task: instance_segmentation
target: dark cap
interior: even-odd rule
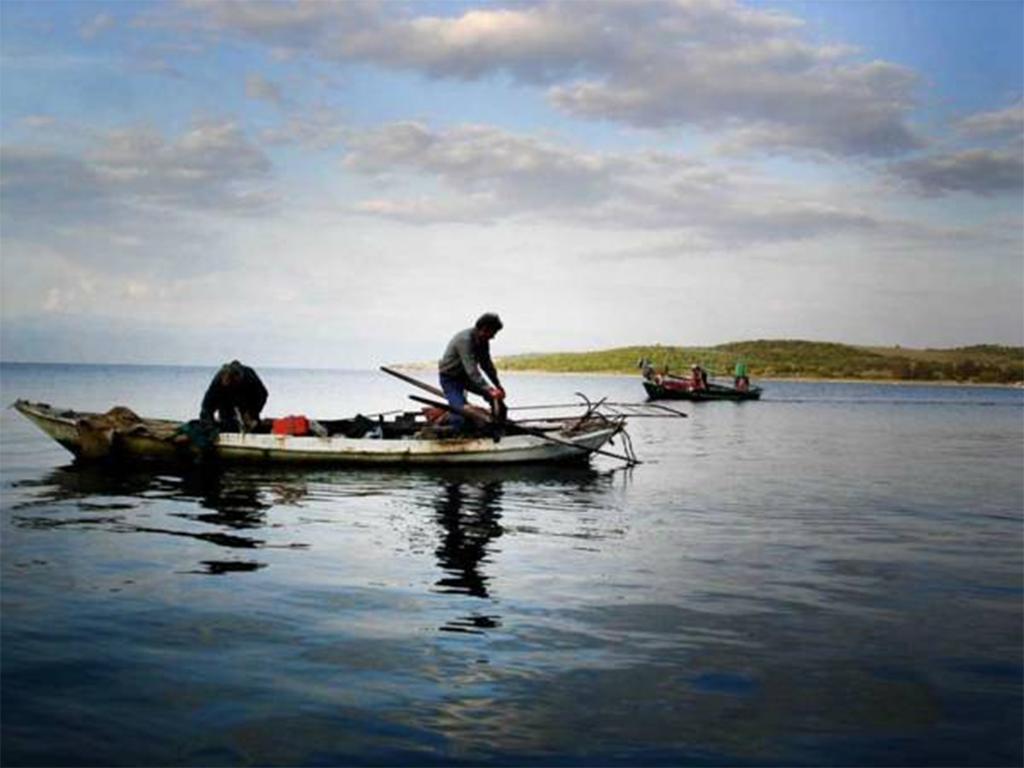
[[[478,318],[475,324],[475,328],[479,330],[487,329],[496,333],[503,328],[503,324],[500,318],[497,314],[488,312],[482,315]]]

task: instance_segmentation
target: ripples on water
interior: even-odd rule
[[[628,472],[601,458],[588,466],[457,470],[168,471],[115,473],[69,465],[67,455],[9,409],[3,413],[2,751],[4,765],[471,764],[761,764],[1018,765],[1022,762],[1022,509],[1024,505],[1024,410],[1020,391],[773,383],[763,403],[691,405],[687,421],[635,420],[630,432],[644,464]],[[27,396],[82,408],[124,403],[147,414],[186,418],[211,371],[3,368],[4,398]],[[336,415],[392,407],[406,392],[389,389],[371,375],[273,371],[270,411]],[[565,402],[576,389],[615,400],[639,400],[633,379],[515,376],[508,387],[523,402]]]

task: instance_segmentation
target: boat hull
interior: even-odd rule
[[[162,437],[135,431],[118,432],[103,459],[117,461],[177,462],[210,459],[225,463],[250,463],[278,465],[410,465],[499,464],[586,460],[592,451],[608,443],[622,428],[614,423],[577,432],[554,432],[551,439],[529,434],[508,435],[497,441],[490,437],[427,439],[383,439],[262,434],[221,433],[207,452],[202,453],[191,444],[169,438],[179,423],[163,420],[143,419],[141,423],[161,433]],[[41,404],[18,401],[14,407],[48,435],[78,458],[89,458],[81,423],[82,419],[98,415],[63,411]]]
[[[725,386],[712,384],[707,389],[695,390],[691,389],[687,386],[667,386],[644,380],[643,385],[650,399],[663,399],[697,401],[732,400],[732,401],[759,400],[763,391],[759,387],[753,387],[744,391]]]

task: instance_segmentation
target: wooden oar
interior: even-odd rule
[[[381,370],[391,375],[417,387],[440,397],[445,398],[443,391],[439,389],[386,366],[381,366]],[[475,423],[492,424],[492,420],[488,415],[472,405],[468,405],[467,410],[458,412],[465,417]],[[500,439],[496,432],[495,441]],[[451,408],[447,410],[455,410]]]
[[[400,372],[386,366],[380,366],[380,370],[413,385],[440,397],[445,397],[443,391]],[[676,410],[662,404],[648,403],[630,403],[608,402],[603,404],[611,407],[622,406],[659,409],[679,418],[687,418],[688,414]],[[581,403],[572,403],[570,404],[561,404],[512,407],[508,410],[525,410],[548,409],[568,407],[586,407]],[[632,418],[643,416],[640,414],[628,414]]]
[[[666,411],[670,414],[683,418],[688,418],[688,414],[674,409],[664,405],[655,403],[642,403],[636,405],[638,406],[654,408],[660,410]],[[612,406],[619,405],[629,405],[631,404],[611,403]]]
[[[629,411],[613,414],[627,416],[631,419],[638,418],[688,418],[688,414],[669,408],[659,408],[655,403],[633,403],[603,402],[600,406],[615,410],[619,410],[623,408],[640,409],[646,408],[657,409],[667,411],[663,414],[653,413],[638,413],[634,411]],[[509,408],[510,411],[525,411],[573,408],[586,408],[584,403],[566,403],[564,404],[550,404],[515,406]]]
[[[535,436],[563,446],[574,448],[590,454],[599,454],[624,461],[631,466],[643,463],[635,458],[610,452],[599,448],[592,448],[549,435],[542,430],[526,426],[520,423],[509,420],[505,423],[513,426],[527,434]],[[415,395],[409,395],[410,399],[424,404],[470,417],[465,411],[450,404],[434,401]]]
[[[420,381],[412,377],[386,366],[380,366],[380,370],[392,376],[400,379],[410,384],[440,397],[445,397],[442,390]]]

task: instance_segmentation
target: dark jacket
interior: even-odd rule
[[[439,364],[439,374],[461,381],[470,391],[482,394],[490,387],[481,374],[481,369],[497,389],[501,387],[497,372],[490,355],[489,341],[480,339],[475,333],[472,327],[456,333],[447,346]]]
[[[212,380],[202,400],[200,419],[206,421],[216,420],[224,425],[238,426],[235,417],[236,408],[245,419],[257,420],[268,397],[268,392],[253,368],[239,364],[222,367]],[[233,384],[225,384],[222,380],[224,372],[232,367],[240,371],[240,379]]]

